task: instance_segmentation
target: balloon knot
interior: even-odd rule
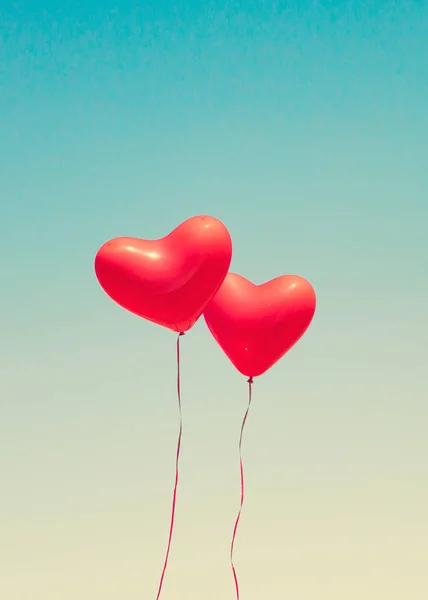
[[[180,332],[179,335],[179,337],[182,336],[186,335],[185,334],[185,332]]]
[[[247,383],[252,384],[253,384],[254,380],[253,382],[253,377],[250,377],[247,381]]]

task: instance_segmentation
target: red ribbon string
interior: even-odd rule
[[[178,334],[176,345],[177,377],[177,393],[179,412],[179,433],[176,454],[175,479],[172,504],[172,509],[168,542],[166,554],[163,568],[157,593],[156,600],[159,600],[162,590],[163,583],[167,567],[171,545],[173,535],[175,520],[176,505],[177,491],[179,479],[179,463],[181,447],[182,429],[182,416],[181,395],[180,360],[180,337],[185,334],[182,332]]]
[[[244,502],[245,493],[244,478],[244,472],[242,458],[242,444],[243,434],[252,400],[252,390],[253,378],[251,377],[247,380],[248,386],[248,405],[242,422],[240,434],[239,445],[240,474],[241,488],[240,508],[234,526],[230,554],[230,559],[234,580],[235,581],[236,595],[237,600],[240,600],[239,584],[233,560],[233,555],[236,536],[239,523]]]

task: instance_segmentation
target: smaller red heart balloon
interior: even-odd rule
[[[255,285],[240,275],[229,272],[219,290],[204,312],[204,317],[211,334],[239,372],[248,377],[260,376],[275,364],[302,336],[310,324],[314,314],[316,305],[315,293],[311,285],[303,278],[292,275],[281,276],[261,285]]]
[[[209,216],[197,216],[186,220],[165,237],[157,240],[145,240],[136,238],[120,237],[105,243],[99,250],[95,259],[95,272],[101,286],[108,295],[121,306],[141,317],[178,332],[187,332],[200,317],[205,307],[218,290],[226,275],[231,262],[232,244],[229,232],[221,221]]]

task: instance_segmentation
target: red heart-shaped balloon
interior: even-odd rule
[[[121,306],[139,316],[178,332],[184,332],[190,329],[201,315],[206,306],[218,290],[226,275],[231,262],[232,244],[229,232],[220,220],[207,216],[196,216],[185,221],[165,237],[157,240],[147,240],[125,237],[116,238],[104,244],[97,253],[95,260],[95,272],[100,284],[106,293]]]
[[[239,372],[248,377],[255,377],[263,374],[271,367],[297,342],[307,329],[314,315],[316,304],[315,293],[311,285],[303,278],[292,275],[281,276],[261,285],[255,285],[240,275],[229,273],[215,296],[204,311],[204,317],[211,334]]]

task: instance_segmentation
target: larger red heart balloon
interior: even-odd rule
[[[229,232],[221,221],[209,216],[196,216],[185,221],[165,237],[155,240],[148,240],[126,237],[119,237],[105,243],[98,252],[95,259],[95,272],[100,284],[106,293],[121,306],[141,317],[178,332],[184,332],[190,329],[201,315],[206,306],[218,290],[226,275],[231,262],[232,244]]]
[[[261,285],[255,285],[240,275],[229,273],[215,296],[204,311],[204,317],[208,327],[214,338],[239,372],[248,377],[255,377],[263,374],[279,360],[301,337],[308,327],[314,315],[316,304],[315,292],[310,284],[303,278],[292,275],[281,276]]]

